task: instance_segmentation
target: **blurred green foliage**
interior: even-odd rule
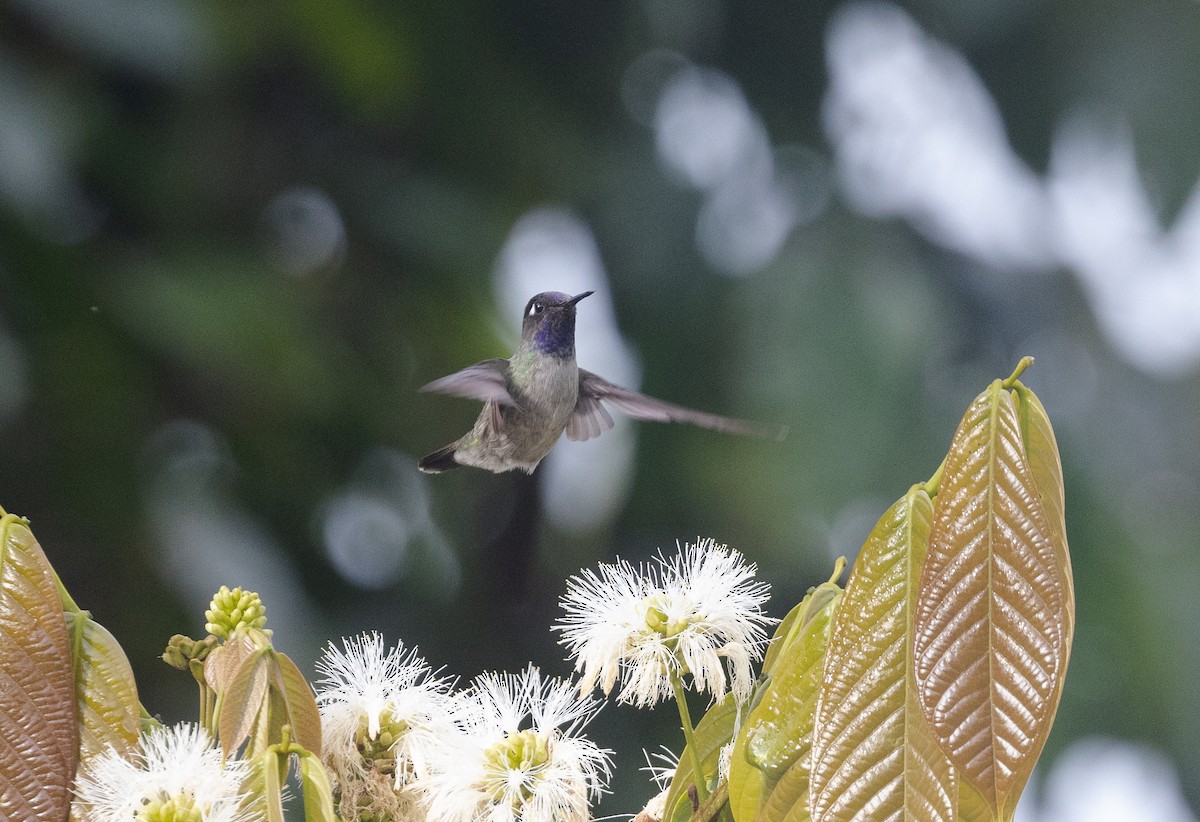
[[[904,223],[859,216],[834,193],[747,277],[725,276],[696,247],[701,195],[663,164],[628,71],[640,54],[668,53],[733,77],[774,146],[800,145],[831,180],[820,112],[827,79],[822,37],[836,2],[505,2],[375,3],[353,0],[241,3],[8,1],[0,14],[0,503],[31,520],[66,586],[127,648],[147,706],[173,720],[189,711],[192,691],[157,659],[170,635],[199,631],[204,603],[220,583],[259,589],[274,620],[295,617],[293,655],[305,670],[324,641],[375,627],[460,676],[536,663],[559,675],[568,667],[548,631],[567,574],[617,554],[634,559],[700,533],[743,551],[774,586],[776,617],[823,577],[832,555],[853,554],[889,501],[932,473],[971,397],[1027,353],[1039,360],[1026,379],[1042,396],[1058,433],[1066,472],[1067,518],[1079,594],[1076,652],[1047,758],[1078,737],[1099,733],[1150,740],[1175,756],[1193,804],[1200,799],[1200,720],[1194,710],[1200,616],[1198,376],[1146,377],[1117,357],[1098,329],[1079,286],[1065,273],[1005,276],[924,240]],[[618,330],[639,355],[645,392],[703,409],[788,423],[793,433],[777,446],[671,426],[638,425],[631,489],[599,526],[575,532],[545,518],[537,479],[465,471],[419,478],[404,467],[467,428],[475,405],[415,393],[424,382],[507,349],[519,319],[500,309],[492,272],[513,226],[533,208],[562,208],[590,228],[608,277]],[[1126,116],[1161,211],[1173,216],[1198,175],[1200,5],[1179,3],[956,4],[922,0],[907,5],[922,26],[963,51],[1001,107],[1017,155],[1043,168],[1057,120],[1083,100]],[[327,551],[329,502],[356,490],[380,505],[405,562],[383,587],[365,588],[339,574]],[[638,750],[674,739],[672,719],[609,707],[594,735],[620,757],[608,813],[635,812],[649,795]]]

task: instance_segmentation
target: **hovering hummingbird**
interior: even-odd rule
[[[683,422],[721,431],[782,439],[787,429],[710,414],[665,402],[611,383],[577,365],[575,353],[576,304],[594,292],[588,291],[574,296],[559,292],[543,292],[531,298],[525,308],[520,346],[510,358],[488,359],[423,386],[420,390],[480,400],[486,403],[470,432],[419,460],[418,467],[426,473],[437,473],[466,464],[498,473],[518,468],[531,473],[564,433],[572,440],[588,440],[611,428],[614,424],[605,404],[640,420]]]

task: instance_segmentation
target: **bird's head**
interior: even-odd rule
[[[588,291],[573,296],[560,292],[542,292],[531,298],[525,308],[522,333],[523,342],[541,353],[562,357],[573,357],[574,351],[575,307],[578,302],[594,292]]]

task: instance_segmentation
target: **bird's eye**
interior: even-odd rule
[[[530,316],[542,313],[544,309],[544,305],[540,302],[534,302],[531,306],[529,312]]]

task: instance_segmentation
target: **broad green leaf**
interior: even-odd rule
[[[0,518],[0,738],[5,742],[0,748],[0,818],[66,820],[71,799],[70,786],[76,770],[79,736],[75,713],[75,693],[67,628],[54,574],[42,550],[24,519],[4,513]]]
[[[1010,395],[997,380],[971,404],[957,429],[944,468],[934,507],[934,518],[918,596],[914,633],[914,663],[921,705],[933,733],[960,778],[975,788],[997,819],[1009,820],[1051,725],[1066,665],[1066,592],[1050,526],[1022,444],[1018,415]]]
[[[288,757],[282,756],[276,749],[269,749],[248,759],[249,768],[241,786],[243,795],[241,810],[250,819],[266,822],[282,822],[285,818],[282,801],[281,789],[287,774]]]
[[[1018,411],[1022,438],[1033,479],[1037,487],[1052,535],[1052,542],[1059,565],[1059,573],[1064,583],[1066,626],[1066,641],[1068,656],[1073,636],[1075,603],[1071,563],[1066,532],[1063,472],[1057,442],[1047,412],[1035,393],[1018,381],[1015,386],[1014,399]]]
[[[814,711],[832,617],[841,598],[841,592],[833,582],[827,582],[810,592],[806,599],[821,603],[821,607],[803,612],[792,641],[786,644],[776,660],[770,682],[764,695],[745,720],[734,743],[729,774],[730,807],[736,822],[748,822],[756,818],[770,821],[808,818],[807,798]],[[781,785],[779,796],[772,793]]]
[[[260,724],[260,716],[267,710],[269,697],[269,682],[271,666],[270,649],[258,649],[244,658],[218,699],[219,725],[219,737],[222,750],[226,757],[232,756],[251,735]]]
[[[79,759],[77,770],[83,769],[92,758],[112,748],[122,757],[128,757],[135,748],[139,737],[141,708],[132,669],[124,652],[110,632],[92,619],[89,613],[64,602],[65,613],[72,650],[71,655],[74,674],[76,709],[79,733]],[[70,819],[78,818],[73,806]]]
[[[306,822],[338,822],[334,812],[331,783],[327,772],[318,757],[310,754],[300,756],[299,770]]]
[[[278,689],[286,707],[286,717],[284,721],[291,726],[291,737],[293,741],[319,757],[322,751],[321,719],[312,688],[292,660],[283,653],[272,651],[272,657],[276,666],[272,678],[272,687]]]
[[[283,795],[283,781],[286,775],[288,758],[273,750],[267,750],[253,758],[251,774],[248,780],[253,782],[251,791],[254,808],[263,815],[265,822],[284,822],[285,816],[282,803]],[[254,792],[261,794],[253,797]]]
[[[149,714],[143,706],[141,709],[141,714],[139,718],[139,736],[143,735],[150,732],[158,730],[164,727],[162,722]]]
[[[859,553],[833,623],[816,710],[812,760],[811,809],[813,822],[878,819],[900,822],[955,822],[955,791],[950,764],[929,732],[917,695],[912,666],[913,615],[934,507],[922,485],[914,486],[881,517]]]
[[[800,629],[834,597],[840,589],[834,584],[842,575],[846,562],[845,557],[839,557],[835,563],[834,572],[828,584],[819,585],[810,589],[800,603],[795,606],[781,622],[771,640],[762,665],[763,678],[770,675],[780,652],[794,640]]]
[[[762,672],[763,677],[769,676],[780,653],[789,639],[794,639],[793,627],[803,620],[803,614],[807,611],[814,588],[808,592],[801,602],[794,606],[780,623],[770,641],[763,661]]]
[[[795,764],[784,772],[764,799],[763,804],[757,815],[758,819],[769,819],[778,822],[808,822],[811,818],[809,811],[810,772],[804,767],[799,767]]]
[[[720,753],[723,747],[731,741],[737,715],[737,705],[732,693],[727,693],[723,699],[711,707],[696,725],[693,736],[700,755],[701,763],[708,785],[714,783],[718,774]],[[685,746],[679,758],[679,766],[676,770],[676,777],[672,779],[665,804],[664,820],[675,822],[689,819],[692,815],[691,803],[687,790],[694,782],[689,748]]]

